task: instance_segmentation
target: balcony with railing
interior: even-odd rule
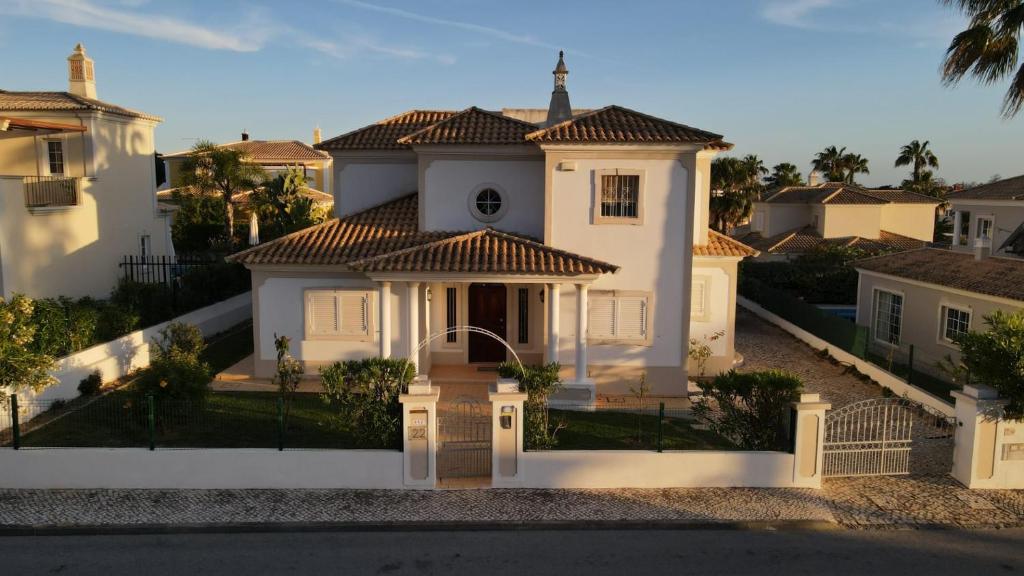
[[[31,210],[43,209],[67,208],[79,205],[81,178],[58,176],[27,176],[23,178],[25,206]]]

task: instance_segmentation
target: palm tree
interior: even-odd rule
[[[939,164],[937,158],[929,148],[929,141],[921,142],[917,140],[913,140],[909,144],[902,147],[899,155],[895,162],[894,167],[913,165],[912,178],[912,182],[920,182],[922,178],[922,174],[927,167],[938,168]]]
[[[992,84],[1009,76],[1011,80],[1002,105],[1002,115],[1007,119],[1016,115],[1024,106],[1024,63],[1014,72],[1014,68],[1020,59],[1020,48],[1021,34],[1024,29],[1024,0],[939,0],[945,5],[954,6],[970,19],[967,29],[957,34],[951,42],[942,65],[943,82],[948,86],[956,85],[964,76],[971,75],[984,84]]]
[[[842,163],[845,156],[846,147],[840,148],[833,146],[829,146],[821,152],[817,153],[812,163],[813,168],[820,173],[824,174],[828,181],[833,182],[840,182],[845,181],[846,175],[845,170]]]
[[[754,197],[762,190],[761,177],[768,172],[759,158],[754,155],[749,155],[741,159],[732,157],[724,157],[713,160],[711,168],[711,186],[713,191],[710,203],[710,223],[713,228],[724,233],[751,215]]]
[[[844,172],[844,176],[843,181],[851,184],[855,183],[855,176],[858,174],[869,174],[868,159],[858,154],[849,153],[844,155],[841,159],[840,163],[841,167]]]
[[[748,186],[759,186],[762,182],[762,178],[769,173],[763,162],[758,156],[752,154],[748,154],[741,160],[742,170],[746,177]]]
[[[784,162],[773,166],[771,175],[766,178],[767,185],[775,187],[794,186],[798,186],[803,184],[802,176],[797,166],[793,164]]]
[[[209,141],[201,140],[194,145],[188,158],[183,162],[181,182],[183,187],[189,187],[197,194],[218,194],[223,198],[225,207],[225,233],[228,240],[234,239],[234,216],[232,198],[236,193],[254,189],[266,178],[266,174],[260,166],[246,162],[242,153],[237,150],[221,147]]]

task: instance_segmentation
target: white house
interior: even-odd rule
[[[766,192],[762,199],[754,202],[749,232],[734,235],[737,239],[761,251],[761,259],[787,259],[821,246],[842,246],[859,248],[868,252],[877,252],[923,248],[933,240],[936,207],[940,204],[939,199],[903,190],[866,188],[853,184],[837,182],[815,183],[809,185],[783,187]]]
[[[568,71],[561,58],[554,72],[555,86],[546,119],[536,124],[519,118],[539,115],[522,109],[504,114],[473,107],[458,112],[413,110],[325,141],[317,147],[334,157],[335,209],[339,218],[234,255],[252,271],[256,376],[268,376],[274,371],[274,334],[291,336],[294,353],[310,371],[333,361],[377,355],[413,358],[422,374],[442,365],[491,364],[517,356],[525,363],[560,361],[567,385],[581,399],[598,392],[623,393],[645,372],[654,394],[686,394],[688,340],[713,337],[709,374],[736,363],[733,337],[737,262],[756,251],[708,229],[710,161],[717,152],[731,148],[720,135],[615,106],[573,115],[564,83]],[[464,326],[484,328],[508,342],[509,349],[494,338],[457,329]]]
[[[67,92],[12,91],[0,90],[0,295],[23,293],[33,297],[72,296],[107,296],[118,281],[120,259],[125,255],[166,255],[172,253],[168,215],[159,208],[155,193],[154,130],[161,118],[97,100],[93,65],[80,43],[68,59],[69,87]]]

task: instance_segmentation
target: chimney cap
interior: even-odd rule
[[[244,141],[248,141],[250,137],[249,133],[247,131],[243,129],[243,130],[241,134],[241,140]]]

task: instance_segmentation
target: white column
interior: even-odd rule
[[[407,358],[415,365],[417,375],[419,367],[418,356],[416,351],[420,340],[419,321],[419,306],[420,282],[409,282],[407,294],[408,340],[408,349]]]
[[[389,358],[391,354],[391,283],[386,281],[380,282],[379,293],[379,340],[380,356],[383,358]]]
[[[559,330],[560,310],[559,306],[560,296],[560,285],[555,283],[547,284],[547,314],[548,318],[547,335],[547,362],[558,362],[559,338]]]
[[[959,232],[961,228],[961,222],[962,214],[960,210],[956,210],[954,213],[954,219],[953,224],[952,237],[951,242],[953,246],[957,246],[959,242]]]
[[[576,304],[577,324],[576,328],[575,371],[575,381],[581,383],[587,381],[587,365],[588,361],[587,338],[588,302],[588,294],[589,286],[584,284],[576,284],[576,289],[577,299]]]

